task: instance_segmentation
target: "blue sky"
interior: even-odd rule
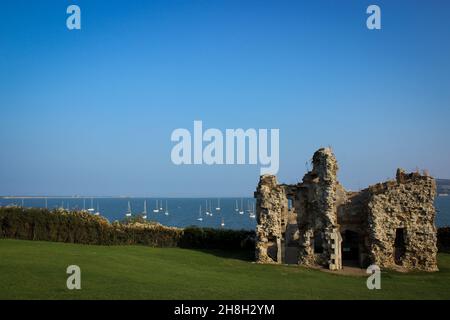
[[[345,188],[356,189],[394,176],[397,166],[413,171],[416,167],[428,169],[435,177],[450,178],[450,26],[448,1],[255,1],[251,0],[119,1],[37,1],[7,0],[0,3],[0,109],[1,121],[0,194],[57,195],[233,196],[252,195],[258,180],[259,166],[174,166],[170,160],[171,132],[178,127],[192,129],[194,120],[202,120],[205,128],[280,128],[280,161],[279,180],[288,183],[299,181],[305,172],[305,163],[319,147],[332,145],[340,165],[339,177]],[[70,32],[66,27],[66,7],[71,4],[79,4],[82,14],[82,30]],[[382,30],[371,31],[366,28],[366,7],[377,3],[382,9]]]

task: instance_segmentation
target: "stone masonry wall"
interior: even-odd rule
[[[338,166],[334,155],[330,148],[322,148],[315,152],[313,159],[313,169],[304,176],[301,191],[304,194],[299,197],[303,199],[299,203],[299,211],[305,213],[299,219],[300,239],[300,252],[299,263],[305,265],[313,265],[318,264],[328,267],[332,264],[331,257],[334,252],[335,235],[337,228],[337,187],[338,189],[337,174]],[[320,253],[314,253],[314,245],[322,247],[323,251]],[[321,244],[314,244],[314,241],[321,241]]]
[[[437,254],[434,200],[436,193],[435,180],[431,177],[415,173],[405,174],[400,168],[397,173],[397,180],[369,187],[370,198],[368,204],[368,229],[370,241],[369,254],[373,262],[381,267],[394,267],[399,266],[409,269],[428,271],[437,271],[436,253]],[[396,252],[396,235],[398,239],[398,229],[402,229],[404,244],[403,252]]]
[[[337,179],[338,165],[332,150],[328,148],[322,148],[315,152],[312,160],[313,169],[304,175],[302,182],[294,185],[279,185],[275,176],[269,175],[261,176],[255,193],[257,217],[256,261],[262,263],[295,263],[307,266],[315,266],[319,265],[335,270],[342,268],[342,257],[341,242],[346,249],[347,259],[351,259],[356,255],[360,265],[364,266],[374,263],[381,267],[431,271],[437,271],[436,253],[437,255],[434,200],[436,193],[436,184],[432,177],[415,173],[407,174],[400,169],[397,173],[397,180],[373,185],[359,192],[347,192],[339,183]],[[288,209],[288,197],[293,203],[293,209]],[[350,258],[348,254],[349,245],[352,249]],[[297,242],[298,251],[295,247]]]
[[[279,185],[275,176],[269,175],[262,175],[255,194],[256,198],[257,224],[256,237],[256,261],[260,263],[282,263],[281,255],[282,249],[281,247],[282,233],[283,232],[281,223],[283,214],[287,217],[288,204],[284,188]]]

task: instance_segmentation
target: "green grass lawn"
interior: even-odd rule
[[[243,253],[226,253],[222,251],[201,251],[173,248],[153,248],[141,246],[91,246],[60,243],[7,240],[2,239],[0,243],[0,299],[7,299],[450,299],[450,254],[439,254],[439,273],[416,273],[402,274],[386,270],[382,274],[382,290],[367,290],[365,277],[337,275],[295,266],[260,265],[252,263]],[[82,274],[82,290],[67,290],[66,285],[66,267],[73,264],[80,266]]]

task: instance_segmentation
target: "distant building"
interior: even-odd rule
[[[276,177],[271,175],[261,176],[255,195],[256,201],[257,218],[256,261],[262,263],[275,263],[298,264],[308,266],[321,266],[334,270],[340,270],[343,264],[364,267],[374,263],[383,268],[397,268],[409,270],[437,271],[436,253],[437,255],[434,199],[436,195],[436,184],[434,179],[426,174],[413,173],[407,174],[399,168],[395,181],[389,181],[371,186],[359,192],[347,192],[337,180],[337,162],[331,148],[322,148],[313,155],[313,169],[304,175],[302,182],[294,185],[278,184]]]

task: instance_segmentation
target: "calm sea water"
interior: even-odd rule
[[[250,217],[248,210],[255,203],[255,199],[251,198],[220,198],[220,210],[216,210],[219,199],[215,198],[115,198],[92,198],[92,206],[97,212],[97,205],[102,216],[106,217],[110,221],[123,220],[128,207],[128,202],[130,202],[133,215],[142,215],[145,199],[147,203],[147,219],[159,222],[164,225],[177,227],[198,226],[220,228],[223,218],[224,228],[254,230],[256,226],[256,221]],[[47,198],[47,206],[49,209],[65,207],[72,210],[83,209],[84,205],[86,209],[91,208],[91,198],[86,198],[84,203],[84,198]],[[41,198],[32,198],[16,199],[0,199],[0,206],[13,205],[22,205],[22,200],[25,207],[45,207],[45,199]],[[243,207],[244,211],[242,215],[235,211],[236,201],[239,208]],[[206,216],[205,211],[206,205],[212,212],[212,216]],[[156,207],[156,202],[158,202],[158,208],[163,207],[162,211],[155,213],[153,211]],[[203,221],[198,221],[200,206],[201,206]],[[166,202],[169,214],[165,216]]]
[[[450,196],[445,196],[447,197],[437,197],[435,202],[435,206],[437,211],[436,219],[436,223],[437,227],[450,226]]]
[[[138,215],[142,213],[145,199],[147,202],[147,215],[149,220],[157,221],[164,225],[180,227],[184,227],[194,225],[198,226],[220,228],[222,220],[225,224],[224,228],[254,230],[256,226],[256,220],[251,218],[246,210],[254,204],[254,198],[220,198],[220,210],[216,210],[218,203],[218,199],[214,198],[161,198],[157,199],[151,198],[93,198],[93,209],[97,210],[97,204],[102,216],[106,217],[109,221],[120,220],[124,219],[128,206],[128,201],[130,202],[133,215]],[[437,227],[450,226],[450,196],[446,197],[437,197],[435,203],[437,211],[436,223]],[[83,198],[48,198],[47,203],[48,209],[62,207],[74,210],[83,208],[84,204]],[[25,207],[45,207],[45,199],[23,199],[23,203]],[[22,205],[22,199],[0,199],[0,206],[13,205],[11,204]],[[245,213],[242,215],[235,211],[236,201],[239,207],[244,206]],[[206,201],[213,212],[212,216],[205,216]],[[152,212],[156,207],[156,200],[159,203],[158,210],[162,203],[163,210],[157,213]],[[87,198],[85,201],[86,208],[91,207],[91,199]],[[202,208],[202,213],[203,221],[198,221],[200,205]],[[169,216],[164,215],[167,200]]]

